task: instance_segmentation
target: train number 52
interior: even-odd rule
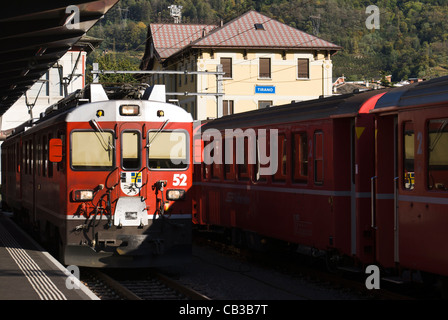
[[[173,179],[173,186],[187,186],[187,175],[185,174],[174,174]]]

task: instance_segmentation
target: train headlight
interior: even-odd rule
[[[73,193],[73,200],[76,201],[89,201],[93,200],[94,196],[94,191],[92,190],[74,190]]]
[[[185,190],[173,189],[169,190],[167,190],[166,194],[166,198],[169,200],[183,200],[185,197]]]
[[[123,116],[138,116],[140,113],[140,109],[138,105],[121,105],[120,108],[120,115]]]

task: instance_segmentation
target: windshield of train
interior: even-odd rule
[[[163,132],[149,132],[148,135],[148,153],[148,165],[150,169],[182,169],[188,167],[187,155],[187,142],[188,138],[186,132],[179,131]]]
[[[113,147],[114,149],[113,143],[114,141],[112,132],[81,131],[74,131],[71,135],[71,164],[73,169],[86,170],[110,170],[113,166]]]

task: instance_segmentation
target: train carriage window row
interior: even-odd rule
[[[257,134],[254,147],[249,141],[248,137],[242,137],[244,143],[239,142],[243,147],[239,152],[243,151],[244,159],[244,163],[239,163],[237,156],[238,149],[237,138],[223,137],[221,142],[212,141],[204,143],[204,148],[210,144],[214,144],[213,147],[207,147],[210,151],[210,155],[204,155],[214,160],[211,164],[202,163],[202,176],[203,180],[245,181],[255,183],[263,183],[268,181],[267,178],[270,177],[270,181],[279,184],[293,183],[298,184],[307,184],[309,175],[312,174],[312,180],[316,186],[324,184],[324,134],[322,130],[317,130],[309,137],[308,133],[304,131],[294,132],[278,132],[277,148],[277,169],[274,174],[268,176],[260,174],[260,168],[268,168],[271,163],[265,164],[260,163],[260,139]],[[227,156],[226,151],[232,147],[233,153]],[[269,146],[267,146],[267,156],[272,160],[272,155],[269,155]],[[262,141],[269,141],[269,136]],[[248,150],[255,150],[254,155]],[[309,166],[310,160],[314,166]]]

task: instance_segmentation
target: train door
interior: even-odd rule
[[[118,152],[119,158],[119,186],[111,201],[117,201],[114,222],[115,225],[129,226],[138,226],[143,223],[143,226],[147,224],[146,204],[145,202],[146,198],[145,194],[148,176],[147,175],[146,164],[143,160],[143,151],[144,149],[142,135],[142,125],[137,122],[128,122],[120,125],[118,135],[120,143]],[[138,208],[131,213],[135,216],[125,216],[131,214],[126,210],[130,207]]]
[[[374,160],[374,151],[373,147],[375,134],[373,117],[369,114],[360,114],[354,119],[352,119],[351,128],[352,153],[351,180],[351,189],[352,231],[352,250],[363,263],[370,263],[374,262],[375,256],[374,252],[375,242],[374,238],[375,234],[371,228],[371,224],[370,209],[371,205],[370,196],[370,178],[375,175]]]
[[[397,158],[398,139],[397,122],[397,115],[379,115],[376,121],[375,158],[375,174],[371,179],[371,226],[375,234],[375,260],[385,267],[393,267],[398,260],[399,247],[398,246],[398,219],[397,196],[398,179]]]

